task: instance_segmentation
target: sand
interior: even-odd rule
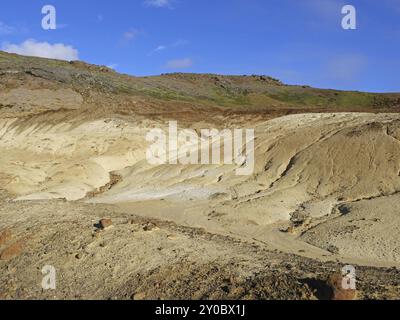
[[[212,231],[264,242],[272,248],[295,253],[302,251],[305,256],[322,259],[333,256],[372,265],[398,265],[400,261],[397,240],[399,225],[399,213],[396,207],[396,194],[400,187],[400,140],[400,117],[396,114],[372,114],[341,113],[337,114],[308,114],[287,116],[259,123],[256,127],[255,168],[254,174],[249,176],[236,176],[237,165],[150,165],[145,158],[147,146],[143,124],[112,120],[86,122],[76,125],[61,123],[54,126],[45,124],[29,126],[16,120],[8,119],[1,122],[1,169],[7,191],[17,195],[15,201],[54,199],[113,204],[140,214],[142,208],[151,208],[142,215],[173,221],[188,226],[202,227]],[[362,224],[354,227],[353,220],[368,219],[372,225]],[[295,224],[295,235],[280,231]],[[109,184],[113,174],[119,177],[114,186]],[[351,207],[350,213],[339,212],[342,207]],[[354,230],[342,236],[341,230]]]

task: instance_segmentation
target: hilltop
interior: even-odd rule
[[[70,89],[82,96],[82,110],[87,110],[91,108],[102,109],[102,113],[118,114],[145,113],[164,114],[178,116],[184,112],[189,116],[200,111],[204,113],[211,112],[223,115],[229,114],[256,113],[263,117],[273,117],[290,114],[313,112],[398,112],[400,108],[400,94],[383,94],[317,89],[306,86],[290,86],[270,77],[261,75],[243,76],[230,76],[207,74],[187,74],[183,73],[165,74],[159,76],[137,77],[119,74],[104,66],[97,66],[77,61],[70,62],[22,56],[0,52],[0,73],[2,80],[0,89],[9,91],[17,88],[36,89]],[[18,104],[11,101],[8,105],[2,105],[1,112],[13,112]],[[19,108],[18,111],[33,113],[40,113],[43,109],[24,110]],[[141,109],[136,107],[135,101],[142,101]],[[108,104],[111,95],[113,102]],[[94,110],[95,116],[99,110]]]

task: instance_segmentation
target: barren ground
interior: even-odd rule
[[[358,284],[357,299],[398,299],[400,295],[400,205],[400,123],[398,94],[382,95],[287,86],[274,79],[263,76],[251,77],[179,74],[140,78],[119,75],[108,69],[78,62],[68,63],[59,61],[22,57],[0,53],[0,299],[11,299],[328,299],[333,296],[327,280],[347,263],[356,266]],[[253,175],[236,176],[239,165],[150,165],[146,159],[146,132],[152,128],[167,129],[169,120],[176,120],[180,129],[235,128],[255,128],[255,166]],[[57,291],[45,291],[41,289],[42,267],[50,264],[57,269]],[[112,226],[102,231],[97,224],[104,218],[112,219]]]

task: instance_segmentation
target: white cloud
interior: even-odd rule
[[[71,46],[60,43],[52,44],[47,43],[49,42],[38,42],[33,39],[29,39],[20,44],[16,44],[6,43],[2,45],[2,50],[10,53],[14,53],[22,55],[40,57],[54,59],[65,60],[70,61],[79,59],[78,55],[78,51]]]
[[[167,50],[167,46],[163,45],[159,45],[158,47],[151,51],[148,55],[150,56],[158,52],[160,52],[166,50]]]
[[[178,40],[173,43],[169,45],[160,45],[150,52],[149,55],[150,56],[158,52],[164,51],[171,48],[174,48],[187,45],[189,42],[185,40]]]
[[[8,35],[12,34],[16,32],[16,30],[15,28],[8,25],[0,21],[0,35]]]
[[[143,3],[147,6],[150,7],[155,7],[159,8],[166,7],[171,7],[171,0],[147,0]]]
[[[162,45],[159,46],[154,50],[155,52],[160,51],[166,50],[168,48],[166,46]]]
[[[118,64],[111,64],[107,66],[109,68],[115,70],[118,66]]]
[[[139,36],[140,32],[140,31],[136,29],[132,29],[128,31],[126,31],[123,35],[123,36],[125,40],[130,41],[134,40]]]
[[[186,59],[180,59],[167,61],[166,68],[171,69],[183,69],[191,67],[193,65],[193,61],[189,58],[184,58]]]

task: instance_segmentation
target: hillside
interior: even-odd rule
[[[351,112],[397,112],[400,107],[400,94],[378,94],[316,89],[305,86],[289,86],[267,76],[227,76],[207,74],[187,74],[179,73],[148,77],[136,77],[121,75],[106,67],[92,65],[81,62],[69,62],[21,56],[0,52],[0,73],[2,77],[1,89],[8,91],[15,89],[55,89],[72,90],[82,97],[81,112],[91,108],[104,109],[100,112],[115,114],[137,113],[142,114],[158,114],[193,113],[210,111],[222,114],[256,113],[266,117],[307,112],[336,112],[340,111]],[[18,101],[9,100],[7,104],[2,104],[1,113],[18,111]],[[24,112],[39,113],[47,108],[38,104],[34,110],[19,110]],[[112,103],[107,104],[112,95]],[[140,100],[141,106],[136,105]],[[95,110],[96,115],[100,110]]]
[[[359,275],[358,298],[398,298],[400,294],[398,236],[400,229],[400,93],[384,94],[317,89],[304,86],[290,86],[267,76],[233,76],[179,73],[148,77],[121,75],[106,67],[87,64],[18,56],[0,52],[0,285],[0,298],[52,298],[38,286],[43,264],[55,265],[63,275],[55,298],[141,299],[145,298],[242,299],[311,299],[332,298],[325,290],[329,285],[328,278],[346,264],[356,265]],[[254,169],[248,176],[236,173],[250,162],[211,164],[150,164],[146,156],[149,145],[145,135],[153,128],[168,130],[168,120],[177,121],[179,130],[192,129],[197,134],[202,128],[254,129]],[[111,218],[113,226],[104,230],[98,227],[99,219]],[[196,143],[195,149],[199,153],[205,149]],[[223,147],[232,142],[232,137],[224,140]],[[177,151],[179,161],[187,155]]]

